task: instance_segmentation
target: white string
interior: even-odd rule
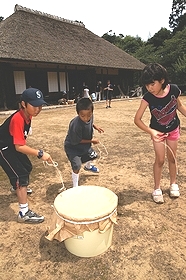
[[[106,152],[106,158],[108,156],[108,152],[107,149],[104,144],[100,141],[99,140],[99,144],[96,145],[97,148],[99,153],[99,157],[98,162],[101,160],[103,151],[99,148],[99,145],[101,145],[104,149],[105,154]]]
[[[176,168],[176,173],[178,176],[178,167],[177,160],[172,150],[169,145],[168,145],[164,142],[159,142],[162,143],[164,145],[166,146],[164,147],[167,147],[171,153],[174,159]]]
[[[164,140],[163,142],[158,142],[160,143],[164,145],[164,146],[168,148],[172,155],[174,159],[176,168],[176,173],[178,176],[178,167],[177,160],[172,150],[169,145],[166,144]]]
[[[60,171],[58,168],[58,163],[54,161],[52,161],[52,163],[47,162],[49,161],[43,161],[43,164],[46,168],[47,164],[48,166],[52,166],[55,167],[56,170],[60,178],[60,179],[62,186],[58,191],[59,192],[65,191],[66,189],[64,185],[64,184],[61,172]]]
[[[102,151],[99,147],[98,145],[97,148],[99,152],[99,157],[98,162],[101,160],[102,156]],[[106,154],[106,156],[108,156],[108,152],[104,144],[99,141],[99,144],[103,147]]]
[[[73,221],[67,219],[63,217],[58,213],[56,207],[55,209],[54,205],[51,205],[53,208],[58,217],[59,217],[66,222],[68,222],[72,224],[78,225],[85,224],[91,224],[95,223],[100,222],[109,218],[115,213],[116,213],[117,209],[116,207],[109,215],[108,215],[98,219],[90,221],[85,221],[79,222],[81,221],[77,222]]]
[[[58,165],[58,163],[53,161],[51,162],[53,163],[49,163],[48,161],[43,161],[44,166],[49,165],[47,166],[52,166],[57,167]]]

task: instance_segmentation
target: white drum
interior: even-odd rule
[[[55,239],[62,241],[64,240],[64,244],[68,251],[75,255],[82,257],[90,257],[98,255],[106,251],[112,245],[113,226],[116,224],[118,199],[117,195],[107,188],[98,186],[78,186],[78,187],[69,189],[59,194],[54,201],[54,212],[51,224],[48,228],[49,235],[46,238],[50,240]]]

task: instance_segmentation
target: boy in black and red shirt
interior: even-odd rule
[[[25,223],[39,223],[44,221],[44,217],[37,214],[32,211],[28,208],[27,195],[27,187],[29,183],[29,176],[32,169],[32,165],[27,155],[31,155],[36,156],[44,161],[52,162],[50,155],[42,150],[35,149],[30,147],[26,144],[26,139],[30,130],[32,117],[38,115],[42,109],[42,105],[47,103],[43,100],[43,95],[40,90],[33,88],[28,88],[22,93],[21,100],[21,108],[10,116],[5,121],[0,127],[0,165],[7,175],[10,181],[11,185],[16,192],[18,198],[19,206],[18,222]]]

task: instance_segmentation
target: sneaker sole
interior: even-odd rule
[[[95,171],[84,168],[85,171],[88,171],[94,173],[99,173],[99,171]]]
[[[179,191],[170,191],[170,197],[173,198],[178,198],[180,195]]]
[[[44,219],[36,220],[28,220],[30,219],[26,220],[22,219],[23,218],[18,218],[17,221],[19,223],[33,224],[36,224],[41,223],[45,220]]]
[[[180,195],[179,188],[177,184],[173,184],[171,185],[169,191],[170,189],[170,193],[169,194],[171,198],[178,198]]]
[[[10,188],[10,192],[15,195],[16,195],[16,191],[15,190],[11,190]],[[27,190],[27,194],[30,195],[32,194],[32,190]]]
[[[153,201],[157,204],[163,204],[164,202],[163,196],[153,196],[152,194],[152,197]]]

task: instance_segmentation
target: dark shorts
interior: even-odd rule
[[[10,183],[13,187],[15,189],[19,186],[28,186],[29,182],[29,177],[30,173],[32,170],[32,165],[27,155],[21,153],[16,151],[16,150],[11,148],[8,148],[0,150],[0,165],[4,171],[7,175],[10,181]]]
[[[106,98],[106,100],[111,100],[112,98],[112,91],[108,90],[110,91],[107,91],[105,96]]]
[[[66,151],[67,156],[71,164],[72,169],[73,171],[76,170],[80,170],[81,168],[82,163],[84,163],[90,161],[91,161],[97,158],[98,154],[97,156],[97,153],[91,148],[87,151],[88,152],[81,155],[76,154],[78,153],[71,154]]]

